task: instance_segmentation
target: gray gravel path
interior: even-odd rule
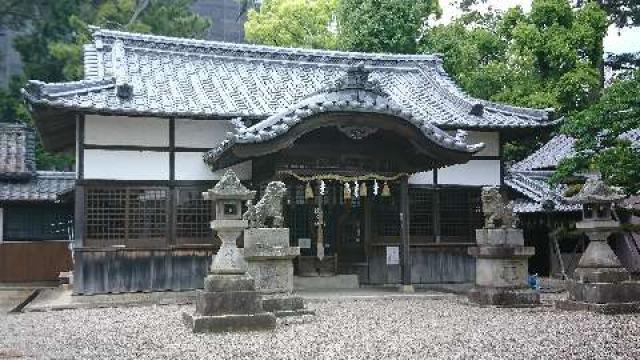
[[[640,359],[640,315],[607,316],[581,312],[561,312],[551,308],[517,309],[482,308],[467,304],[463,298],[445,299],[335,299],[308,304],[318,314],[314,317],[281,319],[274,332],[194,335],[180,322],[181,312],[193,310],[191,306],[170,305],[128,308],[88,309],[14,315],[0,315],[0,359],[16,356],[23,358],[84,359],[468,359]]]

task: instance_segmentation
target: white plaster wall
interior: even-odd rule
[[[84,179],[134,180],[169,180],[170,169],[168,152],[138,151],[122,151],[108,150],[86,149],[84,153]]]
[[[433,174],[432,170],[427,172],[422,172],[413,174],[409,179],[409,184],[422,185],[429,185],[433,184]]]
[[[438,184],[444,184],[473,185],[479,186],[488,185],[500,185],[500,160],[472,160],[465,164],[454,165],[444,168],[438,170]]]
[[[460,164],[438,169],[438,184],[469,185],[477,186],[492,185],[500,185],[500,160],[472,160],[465,164]],[[433,184],[433,176],[431,171],[413,174],[409,179],[409,183],[417,185]]]
[[[500,146],[500,137],[499,132],[490,132],[472,131],[468,131],[468,137],[467,142],[470,144],[484,143],[485,147],[480,151],[473,156],[499,156]],[[456,131],[448,131],[449,135],[455,136]]]
[[[85,144],[106,145],[122,145],[145,146],[169,146],[169,120],[161,118],[114,116],[86,115],[85,120]]]
[[[212,148],[217,145],[226,138],[226,133],[232,131],[232,126],[229,120],[198,120],[176,119],[175,124],[175,145],[178,147],[205,148]]]
[[[202,158],[203,153],[199,152],[176,152],[175,157],[175,174],[176,180],[219,180],[224,173],[226,169],[224,169],[213,172],[207,167]],[[248,161],[232,167],[237,176],[242,180],[251,180],[252,171],[251,162]]]

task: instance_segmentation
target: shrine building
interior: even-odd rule
[[[360,285],[472,283],[475,277],[475,260],[467,254],[467,248],[475,245],[475,230],[483,225],[479,188],[488,185],[503,186],[505,165],[501,148],[504,143],[540,131],[556,123],[553,111],[521,108],[475,99],[461,91],[446,73],[438,56],[374,54],[268,47],[136,34],[93,28],[93,42],[84,46],[84,80],[50,84],[31,80],[23,90],[46,150],[76,153],[74,272],[74,293],[82,294],[159,290],[182,290],[202,287],[209,261],[219,244],[208,225],[212,217],[210,204],[203,200],[202,192],[212,187],[226,168],[232,167],[246,186],[259,192],[272,180],[284,181],[289,191],[285,201],[285,221],[290,230],[292,246],[301,246],[301,255],[296,261],[296,274],[305,277],[348,274],[357,276]]]

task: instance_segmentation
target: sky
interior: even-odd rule
[[[617,53],[630,52],[640,52],[640,27],[619,29],[613,26],[609,30],[608,34],[604,41],[604,48],[605,52]],[[530,11],[532,0],[488,0],[486,4],[478,6],[477,9],[485,9],[489,7],[496,9],[504,10],[519,5],[526,11]],[[440,0],[440,4],[443,9],[443,15],[441,21],[445,23],[460,15],[460,12],[454,4],[456,0]]]

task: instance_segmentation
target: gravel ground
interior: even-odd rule
[[[510,309],[484,308],[467,304],[463,298],[453,298],[437,300],[423,298],[403,299],[339,299],[309,303],[309,307],[316,310],[316,317],[279,319],[277,330],[270,332],[216,334],[192,334],[180,321],[182,311],[192,311],[192,306],[173,305],[125,308],[72,310],[14,315],[0,315],[0,358],[109,359],[425,359],[640,359],[640,315],[609,316],[580,312],[564,312],[550,308]]]

